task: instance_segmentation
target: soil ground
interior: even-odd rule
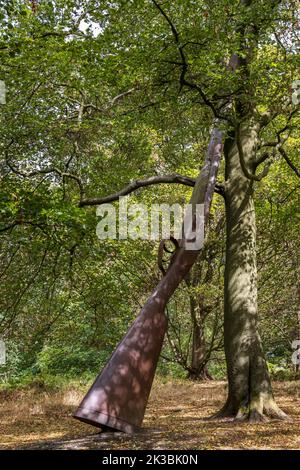
[[[214,422],[206,419],[219,409],[224,402],[226,395],[226,383],[218,381],[195,383],[187,381],[171,381],[164,383],[156,381],[153,387],[142,429],[139,433],[131,436],[120,433],[99,433],[98,429],[80,422],[72,418],[72,414],[79,403],[84,393],[81,389],[74,386],[61,391],[52,391],[35,388],[18,391],[0,391],[0,449],[171,449],[300,449],[300,381],[274,383],[275,398],[280,407],[292,417],[293,421],[273,421],[256,424],[229,422]]]

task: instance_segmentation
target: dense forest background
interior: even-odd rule
[[[85,199],[105,196],[120,190],[130,182],[153,175],[180,173],[195,179],[207,146],[212,119],[211,112],[200,103],[197,91],[179,87],[177,53],[169,26],[150,2],[46,1],[48,2],[0,1],[0,45],[1,59],[0,78],[6,85],[6,104],[1,104],[0,271],[0,334],[6,344],[7,362],[0,366],[0,381],[13,386],[30,384],[55,385],[74,378],[88,382],[104,365],[161,276],[157,263],[157,243],[146,240],[98,240],[96,207],[82,204]],[[299,378],[299,372],[292,362],[293,341],[300,339],[300,247],[299,118],[296,112],[284,115],[280,111],[265,133],[268,141],[279,135],[283,137],[290,164],[280,154],[274,154],[268,175],[256,187],[259,328],[271,375],[282,380]],[[178,290],[168,306],[169,328],[158,368],[158,375],[194,379],[226,379],[226,367],[223,349],[223,292],[225,253],[225,215],[223,197],[215,194],[205,247],[189,278]],[[164,2],[186,42],[193,74],[204,81],[208,95],[212,97],[230,85],[236,78],[224,79],[224,60],[234,48],[232,26],[238,2],[213,2]],[[292,84],[299,70],[298,2],[282,2],[279,20],[268,11],[268,2],[256,2],[259,13],[264,9],[269,25],[252,70],[251,80],[257,84],[261,111],[271,104],[276,111],[294,92]],[[187,203],[193,189],[180,185],[164,184],[141,189],[130,196],[130,203]],[[201,333],[201,358],[195,362],[195,326]],[[195,7],[198,15],[199,27],[195,19]]]

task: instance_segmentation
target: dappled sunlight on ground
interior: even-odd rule
[[[0,449],[12,448],[89,449],[300,449],[300,382],[278,382],[273,385],[278,405],[293,418],[292,422],[273,421],[257,424],[207,421],[207,418],[221,407],[226,396],[226,383],[217,381],[197,383],[178,381],[163,383],[155,381],[141,432],[131,436],[120,433],[105,433],[99,434],[99,430],[71,418],[84,393],[76,388],[58,392],[53,392],[35,389],[20,391],[0,391]]]

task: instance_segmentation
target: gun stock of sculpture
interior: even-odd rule
[[[185,277],[195,262],[200,250],[194,250],[188,249],[187,240],[183,237],[175,251],[170,264],[165,274],[151,295],[133,324],[118,346],[105,367],[97,378],[80,405],[73,417],[97,427],[107,427],[129,433],[134,432],[142,423],[156,368],[167,327],[167,319],[164,312],[167,303],[179,284]],[[216,127],[212,132],[210,141],[203,167],[196,181],[190,203],[195,208],[197,204],[204,204],[204,225],[207,220],[214,191],[219,164],[222,151],[222,134]]]

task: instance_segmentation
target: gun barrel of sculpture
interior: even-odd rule
[[[167,319],[163,310],[152,302],[144,307],[102,371],[98,376],[81,403],[74,416],[77,419],[100,428],[106,427],[128,433],[133,433],[139,428],[143,420],[146,407],[167,327]]]

